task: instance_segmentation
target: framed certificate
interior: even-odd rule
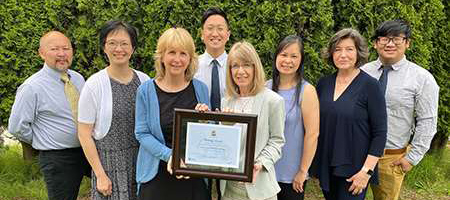
[[[257,121],[257,115],[251,114],[231,113],[209,112],[199,112],[194,110],[182,109],[175,109],[174,130],[172,142],[173,151],[172,154],[172,169],[175,175],[183,175],[195,177],[200,177],[215,178],[248,182],[252,182],[253,174],[254,156]]]

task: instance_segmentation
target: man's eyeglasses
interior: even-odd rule
[[[388,44],[391,40],[395,45],[399,45],[403,43],[407,38],[405,37],[398,36],[396,37],[378,37],[377,40],[379,44],[384,45]]]

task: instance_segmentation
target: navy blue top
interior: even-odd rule
[[[382,156],[386,142],[387,124],[386,104],[378,81],[362,71],[359,73],[336,101],[333,100],[336,78],[337,73],[321,78],[317,86],[317,90],[320,104],[320,132],[317,150],[311,170],[311,174],[319,178],[321,189],[328,191],[330,182],[330,175],[348,178],[360,171],[363,166],[368,154],[379,157]],[[372,183],[378,183],[378,177],[377,168],[370,181]]]

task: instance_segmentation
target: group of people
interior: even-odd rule
[[[379,57],[376,61],[368,63],[368,44],[356,30],[348,28],[339,31],[329,41],[324,57],[337,71],[320,79],[315,88],[303,75],[305,55],[302,38],[294,35],[283,38],[276,48],[271,79],[266,81],[262,63],[254,47],[244,40],[233,44],[228,54],[224,49],[231,33],[227,14],[219,8],[209,8],[202,17],[201,38],[207,49],[201,56],[196,55],[194,40],[188,31],[180,27],[168,28],[159,38],[154,56],[156,75],[152,80],[144,73],[132,68],[129,61],[137,47],[138,30],[124,21],[108,21],[100,31],[100,47],[110,65],[92,75],[86,82],[80,74],[70,69],[73,53],[70,41],[63,33],[55,31],[48,32],[40,40],[39,54],[45,62],[42,69],[30,77],[19,87],[9,121],[9,131],[39,151],[39,162],[47,187],[49,200],[75,200],[84,174],[92,177],[92,199],[131,200],[166,199],[208,200],[212,198],[226,200],[279,200],[303,199],[307,181],[310,176],[318,178],[326,200],[364,199],[370,182],[376,200],[394,200],[398,198],[404,174],[418,163],[428,149],[432,138],[436,131],[439,87],[428,71],[406,59],[405,53],[411,42],[411,29],[407,22],[399,20],[383,22],[377,29],[372,40]],[[252,183],[177,176],[171,172],[174,108],[258,114]]]

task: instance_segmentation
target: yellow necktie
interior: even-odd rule
[[[77,110],[78,105],[79,93],[76,87],[72,83],[69,78],[67,73],[65,72],[61,74],[61,79],[64,83],[65,84],[64,89],[65,94],[67,99],[69,102],[71,109],[73,117],[74,122],[77,123],[77,116],[78,108]]]

